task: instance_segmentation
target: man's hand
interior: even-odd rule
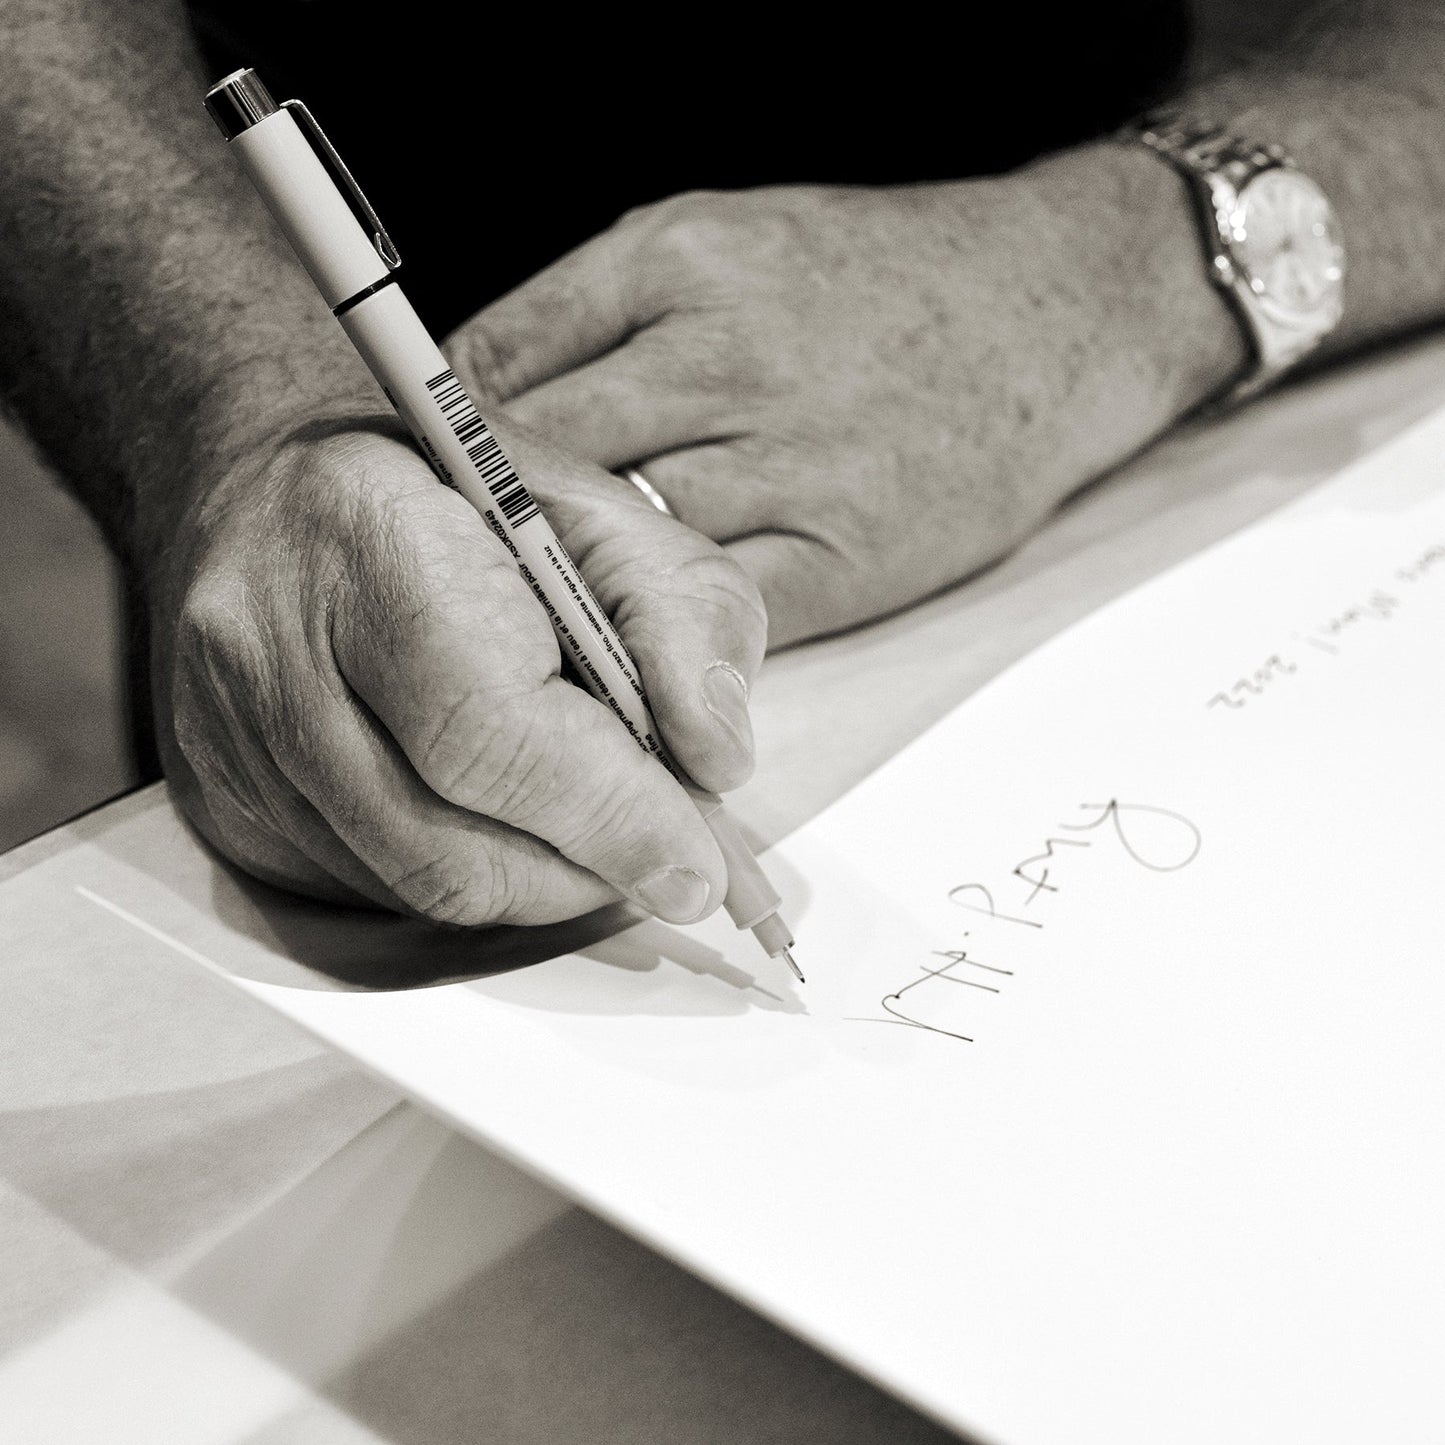
[[[1000,178],[886,189],[796,187],[685,196],[638,211],[481,313],[454,335],[448,350],[468,384],[503,401],[510,416],[608,469],[635,462],[680,518],[719,541],[756,579],[768,604],[774,646],[888,612],[960,579],[1014,547],[1064,496],[1137,450],[1226,379],[1244,357],[1239,327],[1208,285],[1182,186],[1157,158],[1102,144]]]
[[[442,921],[540,923],[568,918],[624,895],[671,922],[692,922],[722,901],[727,873],[711,836],[680,785],[640,749],[607,708],[559,676],[559,650],[547,618],[506,551],[467,502],[440,484],[387,419],[301,429],[258,465],[235,468],[192,509],[151,584],[158,720],[168,776],[194,820],[217,847],[260,878],[332,898],[363,897]],[[648,678],[659,725],[681,764],[706,788],[736,787],[752,768],[746,692],[762,655],[765,627],[761,605],[747,577],[711,543],[650,507],[625,483],[559,456],[503,423],[497,437],[535,491]]]

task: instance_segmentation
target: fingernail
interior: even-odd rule
[[[667,922],[689,923],[701,918],[709,900],[710,890],[706,879],[692,869],[675,866],[663,869],[651,875],[636,886],[636,894],[648,911]]]
[[[747,687],[741,674],[729,663],[717,660],[706,669],[703,682],[703,689],[705,704],[709,712],[719,719],[750,756],[753,749],[753,737],[748,707]]]

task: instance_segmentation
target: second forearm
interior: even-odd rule
[[[1224,59],[1207,52],[1200,57],[1203,74],[1169,102],[1184,116],[1221,124],[1250,141],[1281,144],[1328,195],[1339,219],[1348,257],[1344,315],[1322,354],[1339,353],[1445,317],[1445,90],[1445,16],[1433,0],[1335,0],[1275,7],[1269,26],[1257,26],[1252,48]],[[1232,27],[1203,28],[1207,50],[1230,33]],[[1213,0],[1212,7],[1227,12],[1234,0]]]
[[[1046,295],[1029,317],[1068,319],[1024,338],[1026,353],[1052,357],[1042,374],[1056,378],[1053,414],[1092,420],[1044,451],[1056,464],[1036,467],[1037,495],[1047,505],[1148,442],[1194,408],[1221,396],[1249,372],[1252,349],[1242,318],[1210,277],[1196,195],[1170,163],[1127,134],[1056,153],[1001,179],[1005,214],[1026,202],[1008,250],[1023,261],[1037,252]],[[1445,18],[1402,1],[1366,7],[1355,3],[1305,7],[1304,28],[1276,44],[1208,67],[1168,103],[1184,121],[1219,126],[1252,143],[1282,145],[1331,198],[1348,253],[1343,318],[1318,353],[1326,358],[1445,317],[1445,74]]]
[[[202,76],[177,5],[91,5],[82,0],[20,0],[0,20],[7,65],[0,72],[0,110],[16,119],[16,140],[0,149],[0,314],[8,344],[0,356],[0,382],[10,403],[125,552],[141,567],[163,545],[198,488],[266,434],[317,414],[327,396],[372,401],[370,382],[235,170],[199,105]]]

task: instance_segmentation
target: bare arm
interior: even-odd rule
[[[332,897],[362,897],[456,923],[556,921],[626,895],[669,921],[690,921],[717,906],[726,885],[726,865],[679,784],[640,751],[608,710],[560,679],[558,647],[545,618],[496,537],[399,439],[381,396],[242,182],[199,104],[203,83],[178,0],[7,0],[0,13],[0,382],[14,407],[92,507],[140,581],[150,613],[158,741],[169,779],[194,821],[216,846],[265,879]],[[654,683],[659,722],[681,763],[706,788],[736,786],[752,766],[745,690],[761,658],[765,625],[755,590],[714,545],[652,509],[626,484],[559,454],[501,420],[497,437],[554,512],[554,522]]]
[[[357,363],[224,154],[199,102],[205,80],[178,0],[12,0],[0,10],[0,108],[9,132],[0,154],[0,290],[0,387],[132,564],[147,566],[200,484],[259,435],[277,435],[333,398],[378,409]]]

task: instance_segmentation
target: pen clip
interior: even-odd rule
[[[349,169],[304,102],[292,99],[281,102],[281,107],[292,111],[324,153],[335,174],[349,192],[361,216],[371,228],[373,242],[380,257],[390,270],[396,270],[401,264],[399,253],[376,212],[367,199]]]

